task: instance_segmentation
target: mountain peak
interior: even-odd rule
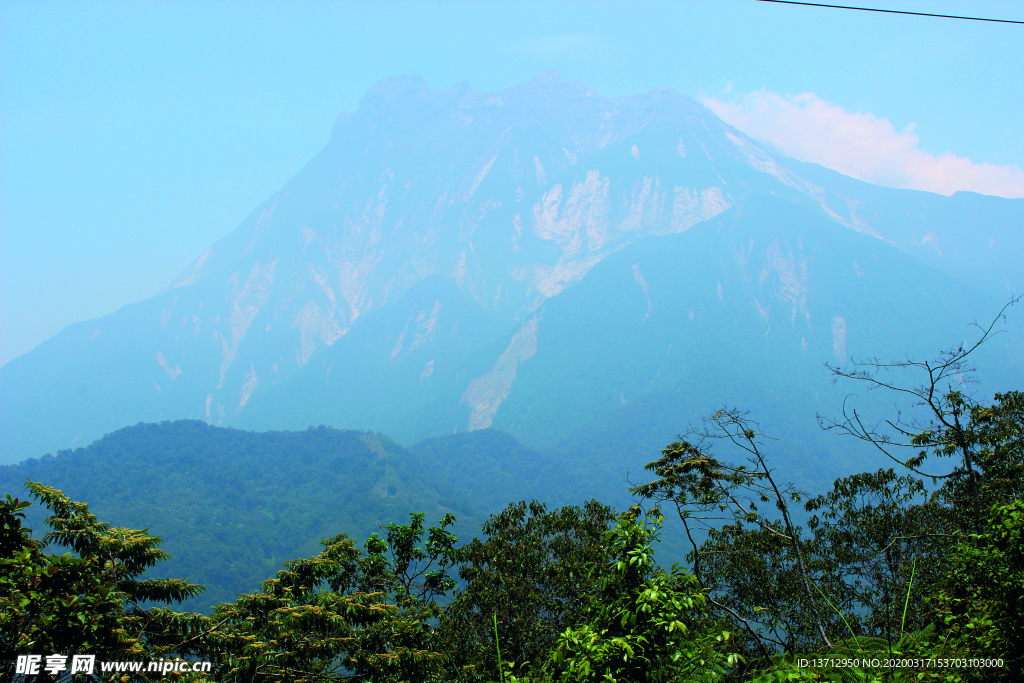
[[[370,87],[356,111],[339,116],[328,145],[293,178],[206,252],[164,293],[100,320],[75,325],[25,358],[2,368],[0,392],[19,398],[0,411],[0,458],[11,459],[88,440],[120,425],[175,417],[200,417],[218,425],[239,420],[271,402],[272,388],[308,376],[311,387],[374,387],[382,376],[412,378],[397,393],[407,397],[415,386],[427,404],[446,386],[446,430],[491,424],[521,364],[539,352],[537,325],[549,326],[563,291],[584,283],[591,270],[638,240],[683,233],[754,196],[771,195],[802,205],[857,231],[879,236],[953,272],[994,272],[997,285],[1017,283],[1019,201],[961,193],[949,198],[880,188],[774,155],[690,98],[667,87],[621,97],[598,97],[583,84],[546,70],[527,82],[500,91],[476,92],[466,82],[432,90],[418,74],[387,78]],[[330,419],[364,427],[383,425],[388,403],[375,404],[355,389],[359,404],[330,403]],[[660,310],[652,274],[622,263],[630,293],[642,299],[640,324]],[[503,326],[513,331],[501,356],[461,374],[454,364],[495,342]],[[440,422],[426,418],[410,435],[436,435]],[[722,306],[717,277],[708,276],[709,305]],[[359,361],[361,349],[379,352],[381,365]],[[780,255],[795,275],[804,266]],[[868,270],[851,259],[847,274]]]

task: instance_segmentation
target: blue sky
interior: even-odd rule
[[[504,90],[550,67],[606,96],[627,95],[666,85],[703,100],[736,126],[788,153],[884,184],[946,192],[964,188],[1017,197],[1023,194],[1024,27],[772,4],[743,0],[652,2],[283,2],[69,3],[4,1],[0,13],[0,364],[22,354],[72,322],[100,316],[154,294],[282,184],[326,143],[335,115],[353,108],[372,82],[398,73],[419,73],[435,88],[467,80],[476,90]],[[843,4],[1024,20],[1024,2],[1007,0],[854,0]]]

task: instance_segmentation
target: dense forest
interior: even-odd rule
[[[537,501],[513,503],[482,521],[480,536],[461,543],[453,531],[460,503],[392,464],[404,457],[421,458],[374,435],[313,430],[294,445],[305,449],[321,435],[359,455],[344,473],[310,447],[309,472],[332,481],[336,494],[378,498],[365,514],[394,520],[359,542],[345,533],[324,538],[317,553],[284,562],[282,570],[206,614],[179,610],[204,587],[183,579],[149,578],[167,555],[151,531],[116,527],[47,482],[30,480],[27,493],[49,512],[41,537],[23,523],[31,502],[9,493],[0,505],[0,662],[3,680],[15,678],[16,657],[34,653],[90,653],[100,661],[187,659],[211,663],[211,672],[167,673],[177,680],[256,681],[494,681],[511,682],[800,680],[871,681],[1019,681],[1024,655],[1024,395],[1012,390],[978,402],[969,392],[971,346],[957,347],[931,361],[867,362],[832,368],[836,380],[906,398],[906,409],[873,421],[849,406],[837,418],[819,417],[822,428],[870,444],[892,460],[891,466],[838,478],[830,489],[814,497],[777,478],[773,442],[749,413],[727,407],[716,411],[664,449],[630,491],[642,502],[619,514],[598,501],[558,508]],[[188,475],[188,451],[155,453],[154,473],[123,473],[132,495],[159,495],[159,477]],[[202,495],[230,495],[243,513],[261,485],[233,468],[228,450]],[[667,519],[674,517],[689,549],[685,565],[659,565],[657,540]],[[262,572],[283,541],[230,526],[222,534],[253,533],[253,552],[237,563]],[[316,524],[282,502],[278,528],[257,519],[247,526],[283,536]],[[490,462],[476,477],[544,477],[524,461]],[[166,520],[189,516],[189,501],[167,501]],[[153,680],[160,673],[103,673],[112,680]],[[41,674],[38,680],[87,680],[67,670]],[[219,435],[200,423],[183,423],[200,438]],[[260,476],[299,477],[310,475],[281,470]],[[726,446],[745,455],[738,460],[720,455]]]
[[[165,575],[186,577],[205,586],[204,593],[187,600],[180,608],[209,613],[216,604],[233,600],[278,570],[284,560],[316,553],[319,540],[343,531],[363,540],[389,520],[402,520],[409,511],[424,512],[431,520],[452,512],[459,520],[452,527],[458,536],[472,536],[489,514],[500,512],[510,500],[534,496],[555,505],[582,499],[563,465],[523,446],[509,435],[489,430],[449,435],[404,448],[381,434],[317,427],[297,432],[252,432],[212,426],[195,419],[155,424],[141,424],[114,431],[90,446],[25,461],[17,465],[0,466],[0,491],[23,495],[25,481],[43,481],[75,500],[88,500],[95,515],[137,528],[154,530],[171,558],[160,566]],[[46,512],[36,505],[28,509],[26,523],[34,529],[43,526]]]

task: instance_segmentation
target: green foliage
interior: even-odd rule
[[[677,510],[693,550],[687,555],[701,584],[709,590],[709,602],[718,617],[730,621],[733,629],[742,631],[739,645],[746,655],[768,656],[771,651],[804,649],[842,633],[842,623],[828,614],[819,593],[813,587],[816,581],[812,562],[814,549],[792,518],[789,504],[801,502],[803,494],[790,485],[778,484],[762,450],[764,438],[753,421],[736,409],[722,409],[704,420],[705,429],[693,432],[696,442],[683,441],[672,443],[662,451],[662,457],[646,467],[658,478],[631,490],[641,496],[671,505]],[[733,464],[714,457],[711,441],[724,440],[749,455],[745,464]]]
[[[922,449],[910,464],[920,466],[931,455],[958,460],[949,476],[945,477],[936,499],[949,508],[952,530],[965,532],[975,530],[975,518],[979,519],[991,506],[1024,498],[1024,393],[1018,391],[996,394],[992,405],[977,404],[959,391],[948,393],[944,400],[952,416],[949,423],[914,435],[913,443]]]
[[[804,508],[814,514],[807,523],[814,535],[809,541],[820,586],[855,637],[880,638],[890,643],[899,639],[905,629],[915,630],[929,623],[924,601],[927,586],[932,585],[945,566],[944,556],[951,539],[941,531],[943,511],[930,502],[923,481],[909,475],[899,476],[892,468],[858,474],[836,480],[832,492],[807,500]],[[917,580],[911,585],[912,574]]]
[[[491,676],[498,668],[494,637],[494,616],[497,620],[498,640],[504,661],[516,668],[543,657],[561,632],[578,623],[587,607],[589,596],[597,591],[601,579],[590,572],[593,567],[607,562],[609,553],[604,535],[615,518],[613,510],[595,501],[588,501],[583,507],[569,506],[549,512],[541,502],[512,504],[483,524],[484,540],[476,538],[456,551],[460,566],[459,574],[466,584],[446,612],[442,626],[452,645],[480,676]]]
[[[821,584],[853,625],[854,636],[834,647],[803,654],[792,652],[758,664],[758,680],[865,680],[1018,681],[1022,671],[1024,638],[1024,502],[1013,498],[1020,495],[1021,431],[1024,424],[1020,393],[998,394],[992,406],[974,404],[948,420],[954,427],[938,426],[915,437],[916,445],[930,445],[939,455],[960,459],[950,476],[929,496],[921,480],[889,470],[859,474],[837,480],[832,493],[809,500],[806,509],[816,513],[810,522]],[[830,656],[918,661],[904,668],[802,668],[794,665],[801,657],[810,661]],[[992,505],[978,532],[973,534],[976,500]],[[986,667],[966,662],[1003,659],[1003,667]],[[946,396],[947,405],[967,406],[962,398]],[[922,451],[910,466],[921,467],[929,454]],[[929,661],[948,662],[944,665],[927,665]]]
[[[1024,670],[1024,501],[1017,501],[1009,504],[993,506],[980,533],[971,535],[957,546],[949,561],[950,571],[937,597],[937,621],[944,634],[942,642],[935,648],[938,656],[947,656],[984,658],[1001,657],[1005,662],[1005,669],[983,672],[964,672],[963,680],[1017,681]]]
[[[196,615],[174,613],[167,609],[146,608],[150,602],[178,603],[200,592],[203,587],[178,579],[140,579],[142,573],[168,557],[159,547],[161,539],[141,530],[126,529],[99,522],[84,503],[74,502],[57,489],[30,482],[27,488],[53,513],[45,522],[53,530],[35,540],[21,522],[30,503],[6,496],[0,507],[3,526],[0,538],[0,657],[2,678],[11,676],[16,655],[42,652],[95,654],[98,660],[151,659],[178,651],[172,633],[202,619]],[[52,543],[71,550],[59,555],[47,555],[42,551]]]
[[[1024,658],[1024,393],[997,394],[991,406],[974,402],[957,385],[937,393],[936,380],[963,368],[964,349],[948,353],[928,388],[914,391],[934,421],[890,420],[903,443],[867,428],[855,411],[831,426],[868,441],[886,452],[899,445],[916,450],[903,473],[887,468],[839,478],[828,492],[812,498],[777,480],[763,448],[767,438],[744,412],[721,409],[647,467],[656,477],[631,491],[677,511],[686,533],[694,573],[659,567],[653,558],[662,523],[659,506],[641,518],[639,506],[618,517],[598,501],[552,510],[537,501],[512,504],[482,525],[483,536],[459,547],[453,515],[442,510],[439,525],[426,529],[424,512],[411,514],[407,524],[387,523],[360,548],[346,533],[330,537],[312,557],[290,561],[256,591],[218,605],[209,616],[174,612],[168,605],[195,598],[202,588],[183,580],[149,579],[147,572],[168,558],[156,536],[107,524],[59,490],[29,482],[29,489],[51,510],[44,539],[33,539],[24,522],[29,504],[8,496],[0,504],[0,653],[7,667],[19,652],[88,652],[102,659],[146,659],[174,655],[212,661],[214,680],[279,683],[377,682],[544,683],[727,681],[1018,681]],[[375,435],[312,430],[293,443],[313,471],[347,476],[351,506],[375,521],[432,486],[403,474],[407,452]],[[281,503],[280,523],[294,514],[301,534],[320,527],[301,516],[304,504],[330,505],[318,497]],[[953,462],[928,488],[920,473],[936,457]],[[926,664],[930,661],[1003,659],[1004,668]],[[714,454],[714,440],[747,453],[739,465]],[[257,533],[226,526],[221,539],[228,549]],[[495,458],[487,471],[500,472],[531,456],[511,453],[517,460]],[[191,422],[177,427],[217,439],[225,433]],[[235,561],[257,563],[269,561],[258,548],[238,553]],[[348,460],[321,458],[330,444],[345,446]],[[255,478],[224,497],[243,503]],[[187,503],[171,503],[175,514],[188,516]],[[810,516],[796,523],[793,510],[799,505]],[[63,554],[44,554],[50,544],[69,550]],[[439,443],[431,443],[432,458],[443,457]],[[847,374],[884,387],[871,375]],[[276,463],[274,476],[290,476]],[[214,478],[227,488],[227,472]],[[858,662],[837,667],[835,659]]]
[[[134,528],[160,528],[170,558],[160,566],[173,575],[187,577],[208,587],[204,593],[183,603],[187,609],[209,613],[217,603],[234,601],[238,594],[251,591],[280,568],[283,561],[317,554],[320,540],[344,531],[362,541],[388,520],[401,520],[410,510],[422,510],[433,520],[453,510],[471,533],[485,517],[482,509],[469,516],[443,506],[436,480],[409,451],[377,434],[321,428],[300,431],[256,433],[210,426],[200,421],[191,420],[157,424],[142,424],[113,432],[90,446],[0,468],[0,491],[18,493],[26,479],[45,482],[77,500],[89,500],[96,514]],[[42,522],[29,511],[30,527]]]
[[[573,489],[573,481],[510,436],[485,430],[438,438],[407,449],[378,434],[318,427],[294,432],[250,432],[211,426],[195,419],[155,424],[140,424],[113,432],[89,446],[0,468],[0,492],[18,493],[26,480],[44,481],[77,500],[89,500],[94,513],[133,528],[159,528],[170,558],[160,566],[169,574],[187,577],[206,586],[206,592],[183,603],[183,608],[209,614],[217,603],[234,601],[238,594],[251,591],[280,568],[283,561],[320,553],[319,541],[345,531],[360,542],[390,520],[402,520],[409,511],[418,510],[435,520],[449,512],[458,515],[457,534],[471,538],[490,514],[501,511],[508,501],[534,495],[552,504],[585,498],[554,491],[556,481],[562,489]],[[29,526],[39,527],[43,517],[28,510]]]
[[[219,681],[287,681],[291,683],[350,680],[383,682],[447,680],[446,666],[448,659],[432,623],[441,613],[436,599],[455,588],[448,571],[452,565],[452,551],[457,540],[448,530],[455,518],[447,516],[424,534],[422,514],[414,514],[409,525],[388,524],[385,539],[373,534],[367,541],[362,553],[345,534],[321,542],[325,550],[311,558],[285,562],[285,569],[263,583],[260,592],[240,596],[237,602],[219,605],[205,621],[203,637],[195,643],[189,653],[215,663],[214,678]]]
[[[976,456],[977,463],[984,475],[980,482],[980,501],[994,503],[1024,499],[1024,393],[1016,391],[995,394],[993,405],[985,406],[976,406],[972,409],[971,422],[975,425],[976,439],[979,446]]]
[[[675,565],[668,571],[655,567],[651,545],[663,519],[655,513],[640,521],[634,512],[623,515],[606,537],[611,556],[606,564],[595,567],[594,574],[600,578],[600,591],[592,598],[583,623],[562,633],[543,669],[542,680],[569,683],[598,682],[659,682],[715,679],[738,660],[721,652],[729,637],[729,632],[714,633],[704,614],[705,597],[695,577]]]
[[[1018,472],[1024,423],[1020,394],[999,394],[993,406],[972,405],[961,417],[956,438],[936,433],[916,440],[918,444],[955,443],[961,464],[931,493],[919,478],[887,469],[837,479],[831,492],[806,501],[810,535],[792,523],[788,505],[801,500],[799,492],[775,483],[752,424],[736,411],[720,411],[708,419],[718,431],[752,455],[744,465],[732,465],[713,456],[708,441],[713,431],[700,432],[701,441],[672,443],[650,467],[659,478],[633,490],[677,509],[694,548],[689,557],[708,594],[709,610],[735,630],[744,629],[748,639],[736,639],[748,662],[729,674],[764,680],[909,680],[916,677],[958,680],[1016,680],[1024,615],[1018,606],[1024,601],[1021,540],[1022,503],[1011,498],[1019,493]],[[975,670],[949,665],[929,670],[927,665],[875,670],[865,664],[842,671],[796,663],[831,658],[1003,659],[1006,669]],[[991,518],[974,534],[974,501],[996,502]],[[927,453],[910,465],[921,466]]]

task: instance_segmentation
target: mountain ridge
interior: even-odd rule
[[[8,462],[90,440],[121,425],[173,418],[195,418],[226,425],[244,423],[268,395],[332,354],[376,312],[388,310],[430,276],[447,280],[493,320],[467,332],[477,346],[477,365],[490,366],[499,388],[532,354],[527,332],[521,350],[501,361],[502,344],[536,319],[544,305],[585,279],[596,265],[646,236],[683,233],[752,197],[773,195],[855,231],[883,238],[917,259],[992,293],[1019,284],[1011,257],[1017,252],[1024,201],[939,196],[875,187],[772,155],[694,100],[664,89],[626,98],[601,98],[584,86],[548,74],[498,93],[477,93],[464,84],[433,91],[418,77],[406,76],[371,87],[356,111],[338,117],[329,143],[296,176],[197,259],[160,294],[99,319],[74,325],[0,369],[0,459]],[[476,409],[478,427],[487,424],[487,407],[491,388],[451,385],[443,424]],[[366,428],[395,427],[413,441],[433,434],[408,424],[430,425],[431,415],[412,412]],[[447,347],[451,367],[472,357],[461,337]],[[958,217],[974,213],[972,220],[987,231],[957,231]],[[418,382],[432,358],[424,358],[412,381]]]
[[[462,537],[473,537],[487,516],[536,491],[549,505],[572,499],[571,491],[559,499],[509,465],[535,456],[510,437],[485,431],[459,437],[454,445],[443,437],[408,449],[375,432],[330,429],[322,426],[296,431],[251,432],[212,426],[196,419],[152,424],[142,423],[110,432],[88,446],[0,467],[0,491],[26,500],[25,480],[37,481],[61,490],[74,501],[85,502],[100,520],[122,528],[144,528],[164,539],[162,548],[172,556],[156,570],[159,575],[181,576],[207,586],[207,592],[189,601],[184,607],[208,612],[218,602],[234,601],[239,592],[252,592],[287,561],[317,553],[321,540],[346,532],[359,545],[388,522],[406,524],[410,513],[424,512],[428,528],[449,512],[458,516],[455,531]],[[28,509],[28,526],[41,530],[45,511],[35,504]],[[479,485],[500,469],[502,484]]]

